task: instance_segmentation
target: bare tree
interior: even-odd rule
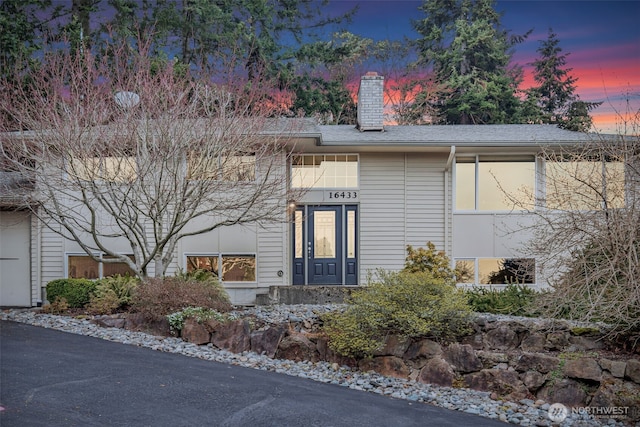
[[[286,220],[285,205],[292,196],[286,182],[287,144],[296,122],[264,119],[274,114],[266,92],[260,93],[232,72],[206,75],[172,62],[152,59],[143,51],[132,54],[125,48],[99,58],[90,54],[74,55],[62,51],[48,54],[40,70],[17,84],[6,83],[0,101],[0,109],[9,119],[2,123],[0,150],[6,169],[28,178],[29,189],[13,184],[2,189],[12,193],[14,204],[30,208],[46,227],[75,242],[96,261],[101,254],[107,255],[102,262],[124,262],[141,277],[163,275],[174,258],[177,243],[183,238],[238,224],[259,224]],[[117,251],[114,241],[127,241],[134,259]]]
[[[535,257],[539,268],[553,289],[541,301],[544,314],[584,321],[603,321],[613,325],[612,334],[640,330],[640,138],[637,133],[626,135],[595,135],[591,142],[562,149],[546,147],[542,155],[545,166],[540,179],[542,190],[537,193],[537,209],[527,208],[537,218],[531,230],[534,236],[525,252]]]

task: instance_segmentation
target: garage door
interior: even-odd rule
[[[28,213],[18,212],[6,212],[0,211],[0,307],[26,307],[31,306],[29,245],[30,239],[30,222]]]

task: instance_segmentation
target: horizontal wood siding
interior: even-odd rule
[[[445,211],[444,169],[446,165],[447,157],[442,155],[416,154],[406,155],[406,243],[416,247],[424,247],[428,241],[433,242],[438,250],[445,250],[445,233]]]
[[[44,226],[41,226],[41,234],[42,238],[41,243],[41,286],[44,288],[49,281],[59,279],[64,277],[64,239],[58,234],[52,231],[48,228]]]
[[[404,154],[379,153],[362,153],[360,157],[360,259],[360,284],[366,283],[367,273],[378,268],[397,270],[403,268],[405,256],[405,167]]]

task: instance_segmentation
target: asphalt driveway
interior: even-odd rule
[[[196,359],[13,322],[0,321],[0,419],[1,427],[29,426],[289,426],[505,426],[500,422],[420,403],[414,403],[284,375]]]

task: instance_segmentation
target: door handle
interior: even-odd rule
[[[307,254],[309,261],[311,258],[311,242],[308,242]]]

